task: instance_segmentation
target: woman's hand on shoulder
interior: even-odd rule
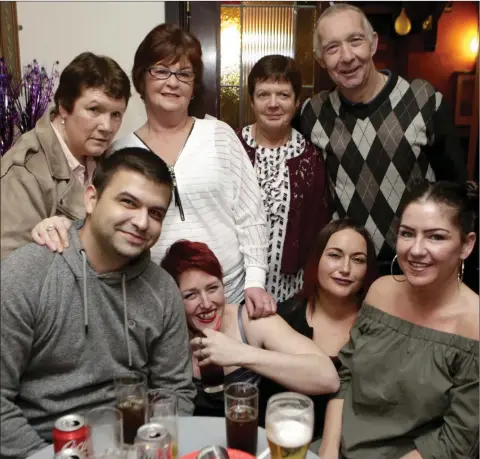
[[[245,297],[245,306],[248,312],[249,317],[254,318],[266,317],[271,315],[275,315],[277,306],[275,300],[265,289],[258,287],[251,287],[245,289],[244,293]]]
[[[73,222],[64,216],[55,216],[43,220],[35,226],[31,232],[32,240],[39,245],[45,245],[53,252],[62,253],[63,249],[69,247],[69,239],[68,232]]]

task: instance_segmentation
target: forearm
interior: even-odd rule
[[[259,285],[257,276],[252,277],[254,271],[262,270],[266,274],[268,267],[267,261],[268,239],[267,219],[261,196],[261,191],[254,170],[246,153],[237,138],[234,146],[232,145],[232,185],[237,192],[233,204],[233,214],[240,250],[243,254],[246,277],[246,288],[253,287],[264,287],[265,282],[263,279],[263,285]]]
[[[259,266],[250,266],[246,268],[245,285],[245,289],[256,287],[265,289],[267,269]]]
[[[0,455],[1,459],[26,457],[48,445],[27,422],[20,409],[14,404],[8,400],[2,394],[1,401],[1,416],[0,421],[1,427],[0,448]]]
[[[266,275],[268,271],[267,259],[268,255],[268,243],[266,225],[260,217],[255,218],[253,215],[249,215],[248,220],[254,219],[257,221],[247,224],[238,224],[237,227],[239,241],[244,260],[245,276],[245,289],[253,287],[265,288],[266,280]]]
[[[16,168],[14,172],[10,172],[3,176],[0,183],[1,193],[1,258],[4,259],[14,250],[33,241],[31,231],[35,225],[45,218],[49,217],[49,198],[39,186],[37,181],[34,176],[22,168]],[[15,203],[21,203],[20,207]]]
[[[434,142],[432,146],[431,163],[436,176],[436,180],[446,180],[462,182],[466,181],[468,176],[466,164],[466,159],[464,151],[454,124],[450,108],[442,97],[440,104],[434,115],[434,129],[433,136]]]
[[[320,456],[325,459],[333,459],[338,458],[341,444],[342,420],[342,416],[344,401],[343,399],[333,399],[328,402],[326,410],[324,427],[321,446],[319,452]]]
[[[251,346],[245,345],[245,350],[242,354],[239,361],[239,366],[247,368],[284,386],[290,390],[312,395],[335,392],[339,386],[339,380],[334,365],[328,357],[312,354],[289,354],[262,349]]]

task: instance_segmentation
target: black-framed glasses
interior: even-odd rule
[[[156,79],[161,80],[167,80],[173,74],[180,82],[189,83],[193,82],[195,78],[195,72],[186,70],[176,71],[172,71],[166,68],[153,66],[147,69],[151,76]]]

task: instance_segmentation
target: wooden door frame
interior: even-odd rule
[[[21,77],[20,55],[18,31],[19,30],[18,23],[16,2],[0,2],[0,57],[3,57],[8,68],[12,74],[13,78],[18,82]]]
[[[220,61],[219,57],[220,47],[220,12],[221,2],[203,1],[167,1],[165,5],[165,22],[177,24],[185,30],[196,36],[202,45],[202,49],[204,68],[203,89],[201,93],[196,95],[190,106],[190,114],[202,118],[207,114],[219,118],[220,114]]]

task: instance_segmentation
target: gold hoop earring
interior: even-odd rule
[[[397,256],[396,254],[392,260],[391,265],[391,275],[394,280],[398,282],[405,282],[406,280],[407,279],[402,280],[398,280],[393,273],[393,267],[394,263],[397,258]]]
[[[458,278],[459,284],[462,284],[463,280],[464,272],[464,261],[463,259],[460,268],[460,270],[458,274]]]

